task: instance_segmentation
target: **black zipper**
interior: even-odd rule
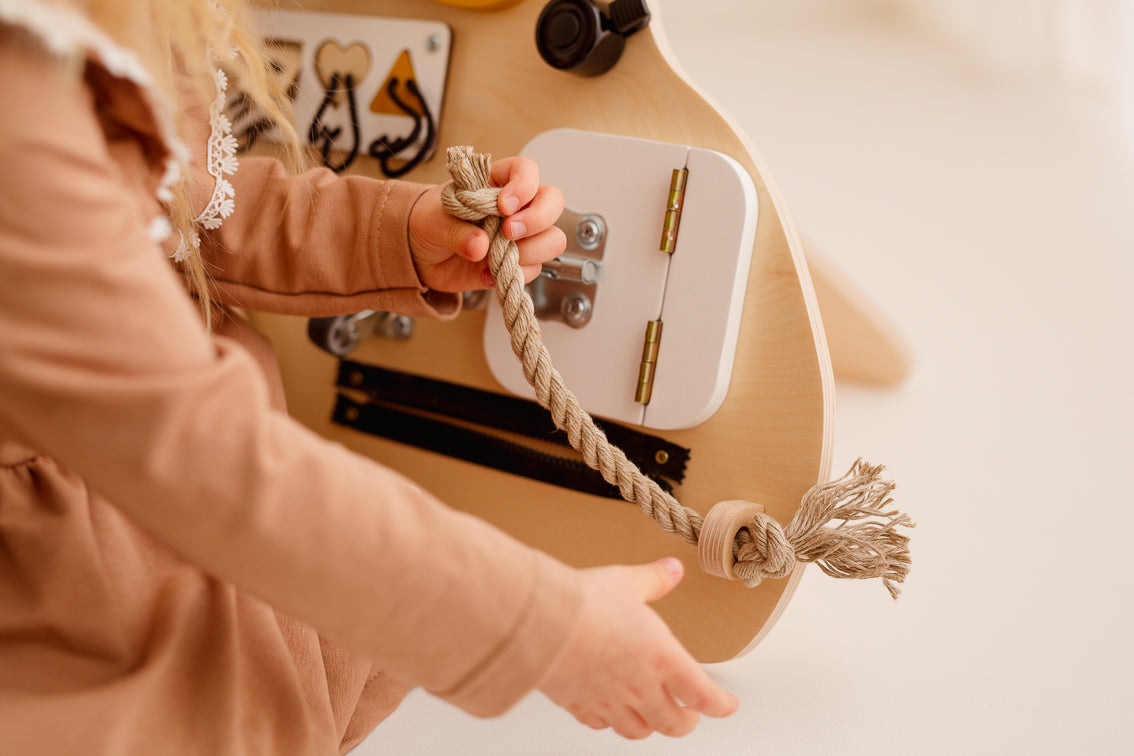
[[[447,421],[446,417],[567,447],[567,434],[556,428],[547,411],[534,402],[438,380],[341,359],[336,386],[364,392],[369,401],[360,402],[340,393],[332,417],[334,423],[496,469],[593,494],[621,499],[617,489],[579,459],[557,456],[477,429]],[[682,480],[690,451],[667,440],[605,420],[600,425],[612,443],[622,448],[630,460],[669,493]]]

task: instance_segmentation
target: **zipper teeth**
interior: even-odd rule
[[[583,462],[529,448],[508,439],[421,413],[408,411],[404,408],[376,402],[362,404],[340,392],[332,418],[333,422],[366,433],[429,451],[585,493],[621,500],[619,489],[605,481],[601,475]],[[447,443],[434,444],[427,439],[440,437],[431,432],[438,427],[452,428],[453,433],[447,438],[462,437],[473,442],[465,447],[474,453],[467,456]],[[502,458],[520,463],[519,469],[511,465],[500,467],[494,461]]]
[[[568,476],[579,478],[590,478],[593,482],[609,489],[607,496],[616,499],[622,498],[617,486],[606,481],[599,472],[581,460],[548,453],[484,431],[480,429],[458,424],[422,411],[410,412],[403,406],[386,402],[375,402],[361,404],[343,394],[339,394],[339,402],[336,406],[333,421],[346,426],[445,455],[476,462],[476,460],[406,438],[399,433],[384,433],[380,430],[365,428],[355,421],[339,419],[340,405],[344,402],[355,411],[364,412],[369,408],[373,411],[393,413],[404,418],[411,423],[418,422],[444,426],[452,428],[477,439],[514,459],[531,462],[547,470],[556,470]],[[649,475],[660,487],[669,493],[673,493],[673,486],[669,481],[654,475]],[[538,480],[549,482],[545,477],[527,475]]]
[[[496,430],[512,433],[539,441],[544,441],[572,450],[566,431],[555,428],[551,433],[542,433],[528,427],[523,423],[507,418],[494,417],[491,423],[466,411],[461,407],[438,401],[414,403],[405,403],[382,396],[380,389],[366,389],[365,393],[373,403],[395,409],[404,410],[408,408],[438,415],[437,420],[444,422],[441,418],[450,417]],[[544,452],[471,428],[483,436],[495,439],[532,458],[542,458],[572,465],[577,468],[597,472],[584,462]],[[628,458],[668,493],[673,493],[674,487],[656,468],[640,457],[636,459],[627,454]],[[596,420],[596,424],[605,434],[608,428]]]
[[[548,465],[553,465],[573,473],[592,473],[602,477],[599,471],[587,465],[585,461],[553,454],[528,447],[510,440],[475,429],[465,428],[469,431],[500,445],[510,453]],[[653,480],[664,490],[668,493],[673,493],[673,486],[669,481],[654,474],[646,475]],[[602,478],[606,484],[611,486],[612,490],[618,491],[617,486]],[[520,434],[539,439],[541,437],[520,433]],[[401,409],[396,405],[389,405],[394,409]],[[440,422],[446,422],[437,418],[430,418]],[[562,431],[556,432],[565,435]],[[500,428],[495,428],[499,430],[507,430]],[[572,448],[568,445],[564,444],[568,448]]]
[[[462,406],[442,400],[434,393],[432,400],[422,401],[405,401],[384,396],[381,389],[368,388],[364,391],[371,401],[393,407],[405,407],[455,418],[469,422],[566,447],[570,447],[566,432],[556,428],[548,421],[551,431],[546,433],[532,428],[526,423],[509,417],[492,417],[491,422]]]
[[[480,390],[461,385],[341,359],[337,385],[342,388],[360,391],[372,402],[397,409],[411,409],[507,432],[571,449],[566,432],[557,428],[537,403],[499,396],[494,399],[515,410],[516,416],[506,413],[490,415],[470,409],[471,405],[445,392],[474,395],[483,394]],[[674,490],[668,478],[682,482],[689,451],[672,443],[642,435],[635,431],[616,426],[613,434],[608,425],[595,421],[605,434],[619,435],[623,448],[639,468],[668,491]],[[652,457],[655,451],[644,448],[664,442],[670,461],[665,464],[656,463]],[[408,390],[412,382],[437,387],[424,398],[421,392]],[[352,375],[360,378],[359,383],[351,382]]]

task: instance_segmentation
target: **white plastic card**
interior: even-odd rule
[[[561,187],[571,211],[602,215],[606,226],[606,243],[591,320],[580,329],[552,319],[541,323],[544,339],[557,369],[588,413],[661,430],[690,427],[706,421],[720,406],[728,390],[757,222],[757,199],[752,179],[734,159],[706,149],[559,128],[536,136],[521,152],[539,163],[542,181]],[[486,356],[493,375],[509,392],[534,397],[513,354],[498,303],[490,303],[484,337]],[[676,249],[672,256],[659,249],[672,172],[683,167],[689,171]],[[661,319],[663,326],[652,394],[647,405],[634,401],[647,322]]]

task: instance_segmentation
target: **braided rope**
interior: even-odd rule
[[[571,446],[581,453],[585,462],[666,532],[679,534],[687,543],[698,545],[704,520],[698,512],[681,504],[637,468],[618,447],[611,444],[565,384],[544,344],[532,300],[525,290],[516,244],[500,233],[501,219],[497,204],[500,189],[490,186],[490,157],[466,147],[450,147],[448,168],[453,181],[442,189],[443,208],[455,217],[480,225],[490,237],[488,260],[513,350],[540,405],[549,411],[556,426],[566,432]],[[894,583],[903,581],[909,569],[908,537],[895,528],[914,525],[906,515],[885,510],[893,484],[878,478],[882,468],[857,461],[843,479],[813,487],[806,493],[796,515],[786,528],[769,516],[758,512],[736,535],[732,551],[736,560],[735,574],[751,587],[765,578],[785,578],[799,562],[817,562],[825,573],[837,577],[863,578],[880,577],[893,597],[899,592]],[[824,526],[833,519],[843,520],[836,528]],[[869,517],[886,517],[882,523]]]

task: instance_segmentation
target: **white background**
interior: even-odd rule
[[[1130,479],[1134,417],[1134,296],[1134,169],[1114,87],[1098,76],[1054,76],[1046,66],[997,66],[973,50],[972,40],[891,14],[851,12],[859,3],[662,0],[659,14],[680,62],[745,129],[782,190],[788,210],[862,293],[908,337],[916,357],[915,371],[903,385],[887,390],[839,382],[833,471],[840,473],[858,456],[887,464],[901,507],[920,522],[913,534],[913,571],[897,603],[878,585],[833,581],[812,568],[769,638],[743,659],[709,667],[711,674],[742,700],[741,710],[728,720],[707,720],[687,739],[629,742],[579,726],[536,693],[501,720],[478,721],[417,691],[355,754],[1128,754],[1134,656],[1130,647],[1134,579],[1130,559],[1134,504]]]

